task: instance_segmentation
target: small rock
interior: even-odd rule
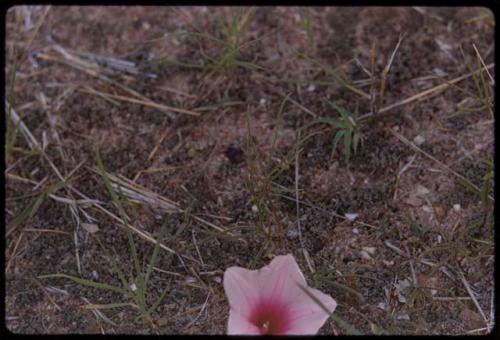
[[[257,213],[258,212],[258,208],[254,203],[251,208],[252,212]]]
[[[416,192],[417,196],[425,196],[429,194],[430,192],[430,190],[425,187],[424,186],[419,184],[418,186],[417,184]]]
[[[193,283],[197,281],[194,277],[191,276],[187,276],[185,280],[187,283]]]
[[[131,290],[135,292],[137,289],[137,287],[135,283],[134,283],[129,286]]]
[[[242,149],[238,147],[230,146],[225,150],[225,154],[229,161],[234,164],[238,164],[243,162],[244,160],[244,153]]]
[[[98,224],[82,223],[81,222],[81,226],[87,231],[92,234],[96,233],[99,229],[97,225]]]
[[[359,215],[360,214],[354,213],[346,213],[344,216],[350,221],[354,221]]]
[[[362,247],[362,249],[372,255],[375,253],[376,249],[375,247]]]
[[[353,228],[352,231],[353,234],[358,235],[359,233],[359,229],[357,228]]]
[[[425,141],[425,138],[420,134],[416,136],[413,140],[414,143],[418,146],[422,145]]]
[[[410,318],[409,315],[405,313],[402,313],[397,316],[397,320],[403,320],[407,321],[411,319]]]
[[[462,209],[461,208],[460,204],[455,204],[454,203],[453,208],[456,212],[458,212]]]
[[[380,302],[377,304],[377,308],[381,309],[382,310],[387,311],[388,309],[388,305],[387,307],[386,303],[382,302]]]
[[[361,253],[360,254],[361,258],[368,260],[372,260],[372,258],[368,252],[364,250],[363,250],[359,252]]]
[[[290,228],[287,233],[287,236],[290,238],[297,238],[299,235],[299,233],[297,229],[295,228]]]
[[[261,98],[259,102],[259,105],[264,106],[266,103],[266,99],[265,98]]]
[[[422,210],[428,213],[432,213],[433,211],[432,207],[428,206],[429,205],[424,205],[423,207],[422,205]]]
[[[310,84],[307,89],[308,92],[313,92],[316,88],[314,84]]]

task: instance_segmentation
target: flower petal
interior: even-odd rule
[[[228,323],[228,332],[227,330],[228,335],[260,335],[260,329],[251,323],[237,312],[231,308]]]
[[[290,326],[287,330],[287,334],[302,335],[316,334],[330,316],[311,298],[304,291],[298,296],[293,304],[289,306],[290,316]],[[319,291],[319,290],[312,288],[306,288],[309,292],[319,300],[326,308],[332,312],[336,309],[337,303],[332,297]]]
[[[268,266],[263,267],[259,271],[259,282],[261,294],[263,298],[282,302],[280,303],[287,304],[293,302],[297,296],[302,293],[299,284],[303,286],[307,285],[305,278],[294,258],[291,254],[275,257]]]
[[[258,305],[259,299],[259,292],[258,271],[254,270],[249,270],[239,267],[230,267],[225,272],[223,281],[224,289],[229,301],[230,308],[241,315],[242,317],[249,318],[254,306]]]

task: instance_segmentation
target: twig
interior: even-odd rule
[[[487,67],[486,66],[484,61],[481,55],[476,47],[477,46],[473,43],[472,45],[481,63],[485,69],[490,79],[492,85],[494,86],[495,82]]]
[[[39,144],[31,132],[24,123],[14,109],[6,99],[5,102],[5,107],[6,111],[16,126],[19,125],[19,127],[21,131],[24,136],[27,143],[31,150],[41,149]]]
[[[197,316],[188,324],[184,327],[184,331],[188,329],[198,320],[205,309],[207,305],[211,292],[209,291],[208,293],[205,301]]]
[[[494,67],[496,64],[492,63],[486,66],[486,67],[456,78],[443,84],[438,85],[430,89],[426,90],[393,104],[387,106],[377,111],[379,114],[390,110],[395,108],[412,102],[433,94],[435,95],[439,92],[454,84],[470,77],[484,70],[485,69],[489,69]],[[372,111],[361,116],[360,119],[375,115]]]
[[[479,192],[481,192],[481,189],[480,189],[475,185],[468,180],[463,176],[458,173],[445,164],[438,160],[434,157],[421,149],[393,129],[388,128],[387,130],[402,142],[406,144],[416,151],[421,153],[438,164],[445,169],[450,172],[458,178],[459,178],[471,185],[471,187],[472,187]],[[491,195],[488,195],[492,202],[494,199]]]
[[[460,275],[460,278],[462,282],[473,301],[476,307],[483,318],[489,333],[490,328],[490,324],[484,313],[477,300],[474,293],[470,287],[469,283],[468,283],[463,274],[459,269],[458,271]]]

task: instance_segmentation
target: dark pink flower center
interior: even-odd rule
[[[250,322],[259,328],[262,334],[284,334],[289,327],[289,323],[290,317],[287,309],[284,305],[277,302],[269,301],[261,301],[256,306],[250,317]]]

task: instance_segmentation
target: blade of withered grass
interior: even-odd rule
[[[408,104],[415,101],[420,100],[427,97],[436,95],[456,83],[466,79],[486,69],[494,68],[495,64],[491,63],[485,68],[480,69],[458,77],[429,89],[416,94],[400,101],[389,105],[384,107],[377,111],[377,115],[388,111],[400,106]],[[373,116],[375,114],[372,112],[368,112],[359,118],[362,119],[369,116]]]
[[[122,176],[116,176],[109,173],[106,173],[108,177],[115,187],[119,187],[123,194],[136,201],[146,203],[153,207],[162,209],[168,213],[186,213],[186,209],[184,209],[177,203],[165,197],[148,190],[145,188]],[[221,227],[196,215],[191,215],[193,219],[200,223],[210,227],[222,233],[232,237],[236,236]],[[96,168],[88,168],[93,172],[97,173]]]
[[[474,191],[481,193],[481,189],[471,182],[466,178],[445,164],[423,150],[407,139],[402,135],[392,129],[386,129],[399,140],[410,147],[438,164],[446,170],[455,176],[460,180],[467,183],[468,186]],[[492,202],[495,199],[490,195],[488,196]]]
[[[117,96],[119,100],[132,102],[156,108],[168,115],[170,118],[174,118],[171,112],[176,112],[198,116],[200,114],[193,111],[182,109],[172,107],[156,103],[148,98],[133,90],[117,81],[116,81],[101,73],[102,68],[98,65],[94,63],[85,61],[58,45],[55,45],[47,49],[50,51],[51,49],[59,53],[64,59],[58,58],[50,54],[45,51],[39,55],[40,59],[63,63],[67,65],[82,71],[92,76],[100,79],[107,83],[113,84],[124,91],[137,98],[121,96]],[[113,98],[114,95],[108,94],[103,94],[101,91],[100,94]]]
[[[48,278],[65,278],[73,281],[77,283],[95,288],[109,290],[117,293],[126,295],[128,294],[127,290],[118,287],[103,283],[100,283],[65,274],[51,274],[47,275],[42,275],[37,277],[41,279]]]
[[[320,306],[322,310],[326,313],[340,326],[345,330],[346,330],[349,335],[363,335],[363,333],[358,330],[353,326],[342,318],[335,314],[335,312],[331,313],[326,306],[317,298],[305,287],[300,284],[298,284],[298,285],[302,291],[311,298],[314,302]]]
[[[127,237],[129,244],[130,250],[132,254],[133,261],[136,272],[136,276],[141,283],[142,279],[142,274],[136,247],[133,237],[128,224],[128,218],[122,205],[120,199],[113,189],[110,182],[109,178],[107,177],[97,144],[96,142],[94,146],[98,166],[100,174],[104,182],[106,187],[112,198],[113,203],[115,204],[119,211],[121,217],[125,224],[125,229]]]
[[[153,107],[162,111],[171,111],[179,113],[182,113],[194,116],[199,116],[200,114],[199,112],[178,108],[156,103],[148,100],[148,101],[133,98],[129,97],[102,92],[97,91],[92,89],[92,90],[79,89],[80,92],[92,94],[97,94],[103,97],[110,99],[115,99],[145,106]]]

